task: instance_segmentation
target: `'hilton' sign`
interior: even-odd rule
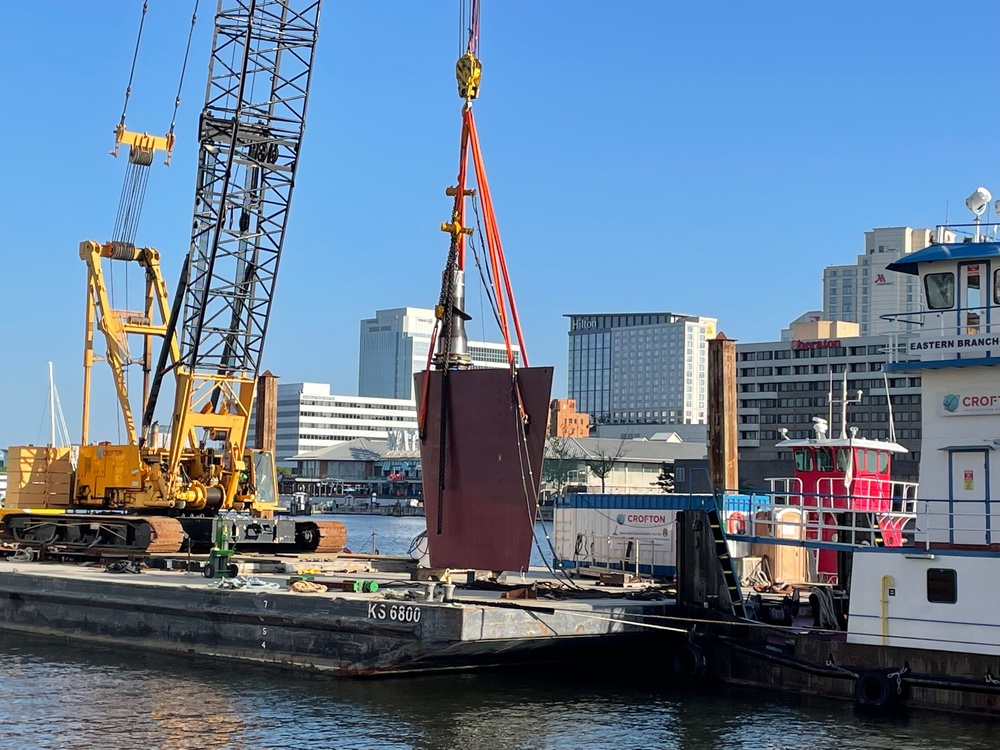
[[[592,318],[578,318],[573,321],[573,330],[579,330],[594,329],[598,328],[598,323],[596,319]]]

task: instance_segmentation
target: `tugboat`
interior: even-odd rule
[[[869,440],[854,430],[828,439],[825,420],[815,419],[815,438],[779,442],[795,457],[795,477],[772,481],[769,493],[723,497],[720,510],[730,548],[744,547],[747,560],[770,554],[776,579],[792,581],[809,592],[814,614],[808,623],[801,616],[778,634],[758,621],[755,635],[736,641],[723,640],[719,677],[745,684],[773,685],[779,678],[785,689],[853,698],[860,707],[917,706],[976,712],[997,712],[1000,702],[1000,599],[992,594],[993,582],[1000,577],[1000,266],[1000,242],[985,240],[978,219],[992,197],[981,187],[966,202],[976,215],[975,224],[937,228],[938,242],[889,264],[890,271],[919,276],[924,309],[886,316],[907,330],[893,337],[886,372],[920,375],[923,440],[919,460],[920,487],[890,479],[890,458],[904,449],[892,441]],[[939,241],[965,232],[964,242]]]

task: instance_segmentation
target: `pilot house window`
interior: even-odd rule
[[[929,274],[925,277],[925,286],[927,302],[930,309],[947,309],[953,307],[955,302],[955,278],[953,272]]]

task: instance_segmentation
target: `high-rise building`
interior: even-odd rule
[[[433,310],[409,307],[376,311],[375,318],[361,320],[358,392],[360,396],[402,399],[413,399],[413,374],[426,369],[435,319]],[[508,364],[505,344],[481,342],[469,340],[468,346],[473,368],[506,368]],[[513,346],[515,363],[520,364],[520,347]]]
[[[853,265],[834,265],[825,267],[823,278],[823,318],[829,320],[838,320],[859,323],[861,336],[896,332],[907,327],[906,323],[885,320],[880,316],[908,311],[915,313],[921,309],[921,292],[918,277],[886,271],[886,267],[904,255],[917,251],[931,244],[933,233],[930,229],[912,229],[908,227],[886,227],[865,231],[865,249]]]
[[[619,423],[697,424],[706,422],[707,364],[707,339],[715,336],[716,318],[662,312],[658,313],[623,313],[570,315],[568,398],[575,399],[578,411],[590,414],[597,424]]]
[[[411,399],[396,399],[331,395],[329,383],[278,383],[277,391],[276,461],[283,462],[295,455],[359,437],[379,439],[387,439],[391,430],[417,430],[416,408]]]

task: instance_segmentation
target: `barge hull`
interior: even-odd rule
[[[125,578],[65,565],[44,565],[44,573],[31,571],[41,564],[0,562],[0,629],[124,647],[239,660],[328,674],[335,677],[364,677],[596,659],[601,654],[622,654],[622,649],[651,648],[663,636],[637,623],[649,616],[662,616],[667,605],[661,601],[601,600],[519,606],[511,602],[452,603],[391,600],[361,593],[300,594],[284,589],[224,589],[205,582],[200,576],[171,572],[150,572]]]

